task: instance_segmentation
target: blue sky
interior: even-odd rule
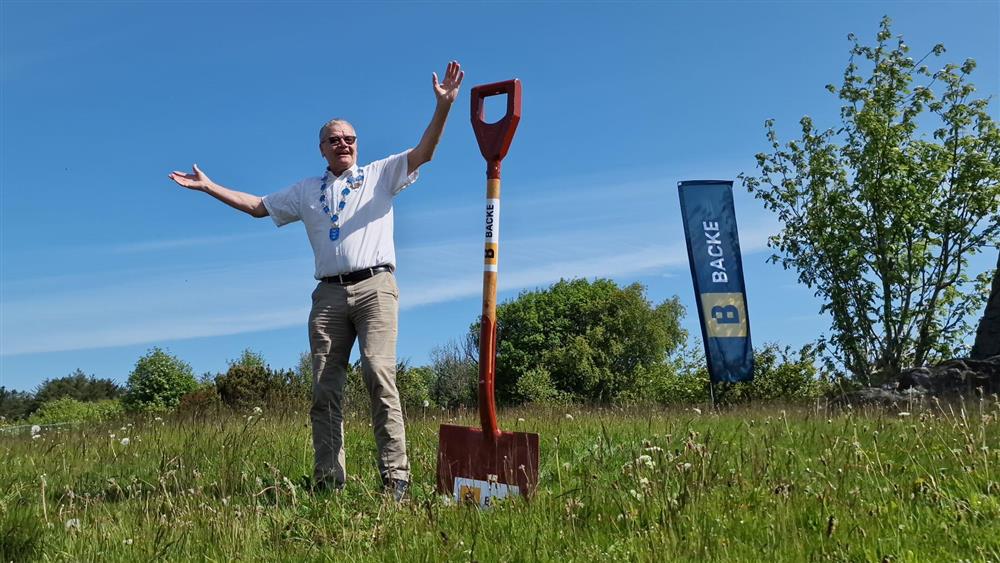
[[[264,196],[324,169],[315,140],[319,125],[334,116],[350,119],[357,129],[362,163],[415,146],[433,111],[430,72],[442,74],[448,59],[460,60],[467,76],[434,161],[422,168],[420,180],[396,199],[396,239],[401,303],[399,357],[426,364],[432,348],[462,336],[480,310],[484,166],[469,123],[469,91],[472,85],[519,77],[524,87],[523,119],[503,169],[503,260],[500,266],[500,299],[568,277],[610,277],[621,283],[642,282],[655,302],[677,294],[690,312],[684,326],[698,335],[676,191],[680,179],[729,178],[754,170],[753,154],[766,149],[763,121],[774,117],[785,140],[795,134],[798,119],[808,113],[819,126],[835,126],[839,104],[823,85],[838,82],[848,59],[849,31],[871,41],[884,14],[919,56],[940,41],[949,49],[938,63],[978,60],[974,81],[983,95],[997,96],[1000,10],[998,2],[785,2],[537,3],[17,2],[0,3],[0,112],[0,385],[23,390],[77,369],[123,381],[144,351],[158,345],[189,362],[197,373],[220,371],[245,348],[257,349],[275,367],[291,367],[308,345],[305,324],[314,272],[311,251],[300,223],[278,229],[171,183],[165,175],[196,162],[218,183]],[[766,239],[779,224],[739,187],[735,192],[754,341],[801,345],[818,337],[827,325],[810,290],[797,284],[795,275],[767,263]],[[995,255],[974,262],[979,271],[992,266]],[[488,117],[502,112],[488,103]]]

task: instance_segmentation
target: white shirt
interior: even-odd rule
[[[331,221],[320,200],[323,177],[307,178],[283,190],[264,197],[262,201],[277,227],[299,220],[303,222],[315,256],[315,278],[319,279],[381,265],[395,266],[395,255],[393,238],[393,197],[418,179],[418,171],[408,175],[407,151],[360,167],[356,164],[339,176],[328,174],[332,184],[327,185],[327,200],[331,209],[335,209],[350,176],[363,172],[364,180],[361,186],[352,190],[345,200],[346,206],[339,214],[340,235],[337,241],[330,240]]]

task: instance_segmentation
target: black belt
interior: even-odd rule
[[[389,265],[380,265],[377,266],[339,275],[321,278],[323,282],[332,283],[338,283],[343,285],[356,283],[368,279],[381,272],[393,272],[394,268]]]

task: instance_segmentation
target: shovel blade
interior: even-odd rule
[[[493,440],[480,429],[453,425],[442,425],[440,429],[437,480],[439,493],[453,496],[459,502],[471,501],[482,506],[488,505],[491,499],[517,494],[529,497],[534,491],[538,482],[539,452],[539,434],[516,432],[502,432]]]

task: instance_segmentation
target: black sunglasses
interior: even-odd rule
[[[335,146],[339,145],[342,140],[347,146],[353,145],[356,141],[356,136],[330,136],[327,140],[331,145]]]

